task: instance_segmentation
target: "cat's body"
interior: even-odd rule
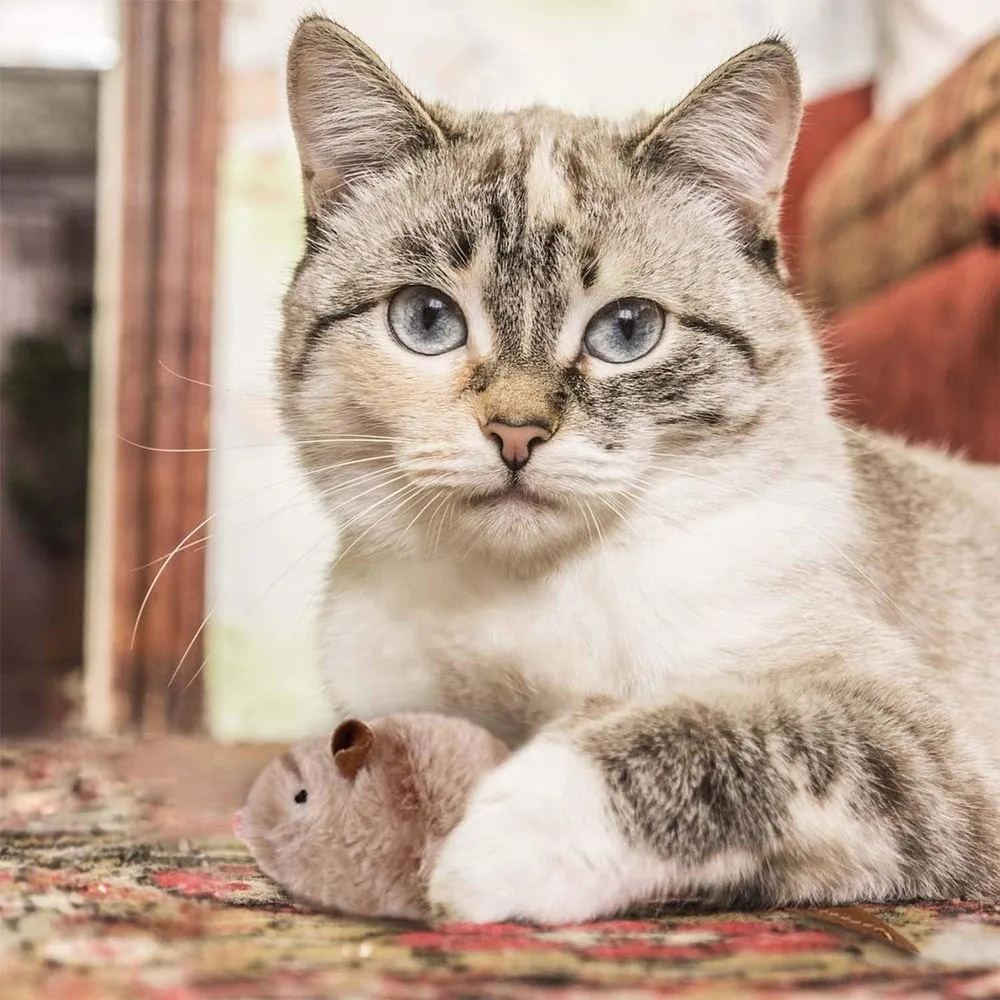
[[[1000,470],[963,463],[871,434],[844,429],[838,462],[828,455],[823,469],[804,470],[764,487],[734,487],[716,494],[713,510],[685,515],[682,524],[653,515],[578,552],[542,575],[521,578],[495,566],[412,549],[379,561],[351,553],[334,567],[323,625],[325,674],[335,703],[370,718],[394,709],[461,713],[515,744],[593,694],[646,702],[671,695],[683,683],[732,675],[826,654],[864,656],[873,672],[882,670],[881,643],[897,654],[905,643],[914,673],[970,724],[1000,786],[1000,689],[990,664],[1000,643]],[[886,656],[885,669],[898,670],[897,656]]]
[[[781,43],[762,43],[730,61],[665,118],[622,127],[541,110],[470,117],[420,105],[358,41],[322,19],[304,21],[289,58],[290,101],[304,175],[310,244],[288,293],[280,363],[286,418],[305,466],[343,531],[324,615],[324,664],[333,699],[345,715],[427,710],[466,715],[523,748],[486,781],[442,853],[430,890],[442,910],[469,919],[578,919],[610,912],[657,891],[764,903],[1000,893],[1000,473],[840,427],[827,402],[819,351],[804,315],[784,286],[775,242],[777,203],[800,112],[795,64]]]

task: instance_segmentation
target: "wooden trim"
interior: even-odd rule
[[[220,128],[220,56],[221,0],[123,0],[122,13],[124,116],[123,241],[117,398],[118,444],[116,458],[112,664],[113,729],[155,733],[199,730],[204,716],[202,676],[190,681],[204,658],[202,637],[195,638],[205,616],[205,553],[200,544],[180,552],[159,576],[133,637],[137,614],[166,557],[207,514],[208,453],[210,409],[209,381],[212,308],[215,186]]]

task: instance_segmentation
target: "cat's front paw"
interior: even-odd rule
[[[463,820],[444,843],[430,881],[429,894],[432,910],[438,919],[480,922],[519,920],[548,924],[581,921],[615,913],[646,892],[656,863],[632,850],[617,828],[600,771],[569,743],[544,737],[528,745],[485,779],[473,796]]]

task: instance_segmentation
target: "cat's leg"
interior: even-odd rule
[[[1000,895],[1000,805],[982,765],[962,749],[952,726],[931,699],[878,682],[819,676],[787,675],[671,701],[659,707],[603,706],[545,730],[480,785],[461,824],[445,842],[430,883],[431,902],[441,917],[477,921],[522,919],[550,924],[611,914],[643,899],[694,896],[712,901],[762,905],[924,897]]]

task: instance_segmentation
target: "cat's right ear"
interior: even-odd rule
[[[316,217],[322,208],[343,198],[356,180],[391,168],[403,159],[445,143],[444,134],[429,112],[370,48],[350,32],[323,16],[312,16],[301,21],[288,51],[287,86],[290,115],[301,163],[307,216]]]
[[[679,104],[630,141],[626,147],[633,159],[650,170],[684,176],[712,190],[749,246],[757,245],[766,256],[776,244],[780,200],[802,113],[801,87],[798,68],[793,52],[781,39],[773,38],[744,50],[715,70]]]

